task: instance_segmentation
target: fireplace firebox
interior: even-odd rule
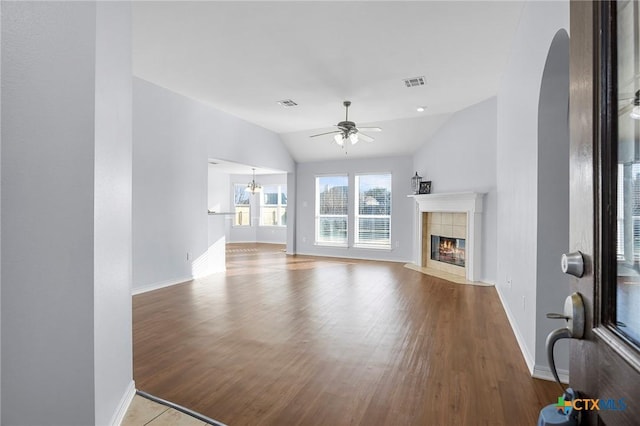
[[[465,267],[465,239],[445,237],[437,235],[431,235],[431,259],[442,262],[462,267]]]

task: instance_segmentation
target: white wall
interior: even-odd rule
[[[97,2],[96,27],[96,73],[95,146],[94,241],[94,293],[95,421],[97,425],[114,424],[114,416],[121,414],[134,390],[132,364],[132,310],[131,297],[132,275],[132,102],[131,51],[131,5],[127,2]]]
[[[133,173],[133,284],[135,292],[189,279],[193,274],[195,265],[207,253],[208,233],[208,158],[217,158],[229,161],[288,171],[294,171],[294,163],[276,134],[219,111],[203,103],[187,98],[143,80],[133,77],[133,118],[134,122]]]
[[[1,305],[2,307],[1,296],[2,292],[1,279],[1,260],[0,263],[0,425],[2,421],[2,385],[1,387],[2,381],[2,334],[1,332],[2,328],[2,324],[1,320],[2,316]],[[0,47],[2,44],[2,2],[0,2]],[[2,129],[2,119],[1,121],[2,113],[2,102],[0,102],[0,129]],[[2,80],[2,62],[0,59],[0,83]],[[1,188],[0,191],[0,224],[2,223],[1,216]],[[1,130],[0,133],[0,153],[1,153],[2,139]],[[2,98],[1,83],[0,85],[0,101]],[[0,227],[0,242],[1,240],[1,224]],[[0,260],[1,258],[1,243],[0,245]],[[1,175],[1,165],[0,167],[0,177]],[[1,163],[1,155],[0,156],[0,165]]]
[[[104,5],[88,2],[5,2],[2,6],[2,168],[2,336],[2,424],[57,424],[71,425],[106,424],[116,418],[131,386],[130,255],[130,148],[130,40],[127,35],[131,16],[128,4]],[[110,212],[95,212],[99,208],[110,208]],[[114,114],[125,114],[114,121]]]
[[[494,97],[467,108],[452,115],[436,134],[414,154],[413,168],[423,179],[432,181],[432,193],[461,192],[479,192],[486,193],[484,200],[482,248],[483,257],[481,276],[483,282],[496,283],[497,229],[496,150],[497,128],[497,99]]]
[[[227,173],[221,173],[213,170],[213,166],[209,163],[208,174],[208,210],[219,214],[208,216],[208,241],[207,262],[209,265],[208,272],[219,272],[226,270],[226,245],[230,235],[233,216],[223,214],[234,211],[230,204],[230,175]]]
[[[544,345],[544,341],[538,341],[536,332],[538,312],[548,307],[537,304],[538,192],[538,173],[545,173],[538,162],[538,108],[543,71],[551,43],[558,30],[569,26],[569,2],[528,2],[524,7],[519,26],[513,41],[512,49],[498,93],[497,168],[498,203],[498,239],[497,288],[529,368],[533,372],[536,364],[546,364],[546,360],[537,360],[538,346]],[[564,299],[556,301],[550,311],[558,310]]]
[[[209,164],[208,177],[208,209],[217,212],[232,212],[233,210],[232,197],[230,193],[231,189],[230,176],[229,174],[212,171],[212,166]]]
[[[95,17],[95,4],[55,4],[24,2],[9,3],[3,2],[2,65],[3,106],[2,149],[2,270],[2,373],[2,424],[52,424],[85,425],[94,423],[93,336],[93,201]]]
[[[386,158],[360,159],[304,163],[299,163],[297,168],[296,209],[296,251],[300,254],[409,262],[413,259],[413,224],[414,200],[409,198],[411,178],[413,174],[413,166],[411,157],[390,157]],[[319,246],[314,245],[315,233],[315,179],[316,175],[337,174],[349,174],[349,206],[355,206],[354,176],[358,173],[388,173],[392,173],[392,213],[391,230],[392,250],[366,249],[353,247],[353,218],[351,209],[349,220],[349,248]]]
[[[164,283],[173,283],[188,280],[193,276],[192,262],[207,252],[208,234],[207,197],[207,153],[205,141],[199,135],[200,122],[205,119],[198,105],[186,98],[158,88],[138,79],[134,79],[133,96],[133,270],[133,287],[137,288]]]

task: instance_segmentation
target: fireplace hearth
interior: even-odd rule
[[[446,237],[438,235],[431,235],[431,259],[437,261],[446,263],[461,267],[465,267],[465,239]]]

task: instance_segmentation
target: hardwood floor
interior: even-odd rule
[[[284,255],[279,246],[259,245],[228,245],[227,272],[133,297],[134,377],[137,388],[230,425],[534,425],[541,407],[556,401],[561,389],[554,383],[531,379],[494,288],[455,284],[421,274],[396,263]]]

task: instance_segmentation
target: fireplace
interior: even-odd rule
[[[465,267],[465,239],[459,238],[454,238],[437,235],[431,235],[431,259],[437,261],[446,263],[461,267]]]
[[[453,193],[423,194],[409,195],[416,201],[416,223],[415,228],[418,232],[415,249],[415,265],[425,269],[434,269],[456,275],[460,275],[473,282],[480,281],[481,277],[482,254],[481,250],[483,199],[485,194],[481,193],[467,192],[469,193]],[[448,248],[444,250],[444,257],[440,253],[440,248],[437,249],[438,256],[446,258],[445,262],[432,259],[433,245],[437,248],[440,244],[432,244],[432,235],[453,239],[451,246],[457,249],[457,253],[448,253]]]

